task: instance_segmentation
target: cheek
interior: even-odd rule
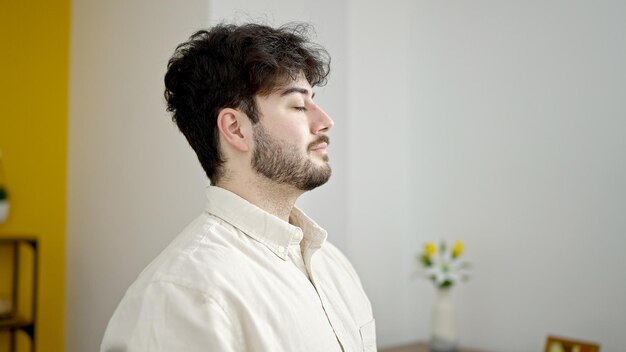
[[[279,126],[275,126],[275,133],[273,134],[277,139],[288,142],[290,144],[301,144],[307,142],[309,138],[309,130],[307,125],[303,124],[284,124]]]

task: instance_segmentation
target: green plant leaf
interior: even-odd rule
[[[453,286],[453,282],[450,280],[446,280],[438,287],[443,288],[448,288]]]

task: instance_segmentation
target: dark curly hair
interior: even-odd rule
[[[330,66],[330,56],[322,47],[309,41],[310,25],[298,23],[275,28],[258,24],[235,25],[231,24],[220,24],[208,30],[201,30],[192,35],[188,41],[179,45],[169,62],[165,80],[165,96],[168,111],[172,112],[172,118],[195,152],[209,179],[215,184],[223,174],[222,166],[224,161],[219,146],[219,134],[216,122],[220,110],[228,107],[242,110],[255,125],[259,119],[255,99],[256,95],[265,96],[271,94],[273,90],[302,73],[313,87],[325,85]]]

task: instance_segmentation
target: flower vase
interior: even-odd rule
[[[457,351],[457,345],[458,341],[456,329],[455,309],[450,288],[439,288],[437,291],[437,295],[435,304],[433,308],[432,317],[432,327],[430,348],[432,352],[453,352]]]

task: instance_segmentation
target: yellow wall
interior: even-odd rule
[[[70,0],[0,0],[0,147],[2,151],[6,182],[10,195],[11,212],[7,222],[0,225],[0,238],[12,234],[34,234],[40,239],[40,291],[38,303],[37,339],[39,352],[50,351],[63,351],[65,218],[66,214],[66,175],[67,123],[70,11]],[[6,351],[7,333],[0,333],[0,352]],[[20,340],[20,351],[26,351],[28,346],[23,336]],[[5,265],[7,257],[2,251],[0,265]]]

